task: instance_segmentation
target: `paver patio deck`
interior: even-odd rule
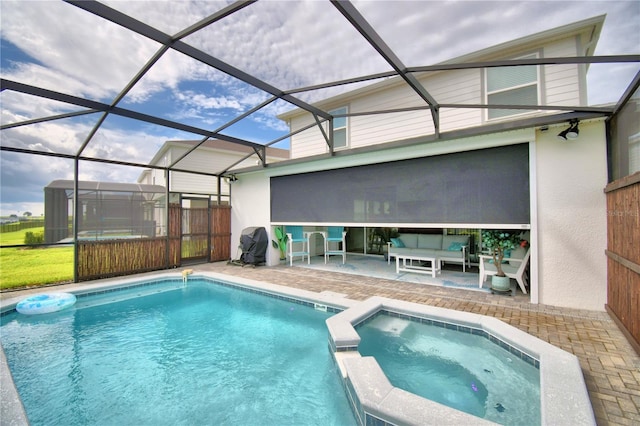
[[[191,266],[194,272],[209,271],[318,292],[329,291],[345,294],[349,299],[362,300],[375,295],[496,317],[515,327],[576,355],[580,361],[598,425],[640,425],[640,358],[607,313],[530,304],[528,295],[518,293],[515,297],[387,280],[370,277],[307,269],[302,267],[281,265],[272,267],[242,267],[221,262]],[[36,292],[28,290],[20,293],[14,292],[0,294],[1,299],[17,297],[21,294]],[[75,287],[77,283],[63,287]]]

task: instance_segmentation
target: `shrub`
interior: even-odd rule
[[[33,246],[44,243],[44,233],[42,232],[33,232],[29,231],[25,233],[25,238],[24,243],[29,246]]]

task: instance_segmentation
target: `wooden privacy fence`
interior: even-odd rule
[[[211,208],[211,217],[210,221],[211,225],[210,242],[210,261],[223,261],[231,259],[231,206],[215,206]]]
[[[170,263],[172,266],[176,266],[180,265],[181,257],[182,221],[182,212],[180,204],[170,204],[169,209],[169,224],[168,228],[169,244],[169,253]]]
[[[0,233],[20,231],[20,230],[33,228],[44,227],[44,219],[30,219],[30,220],[14,222],[10,223],[0,224]]]
[[[78,246],[78,254],[77,258],[78,268],[78,280],[86,280],[151,271],[166,268],[167,264],[166,249],[167,242],[166,238],[152,238],[148,239],[142,239],[95,241],[79,241]]]
[[[621,328],[637,352],[640,353],[640,172],[636,173],[611,183],[605,188],[607,203],[607,248],[606,252],[608,265],[607,278],[607,310]]]
[[[183,257],[182,236],[182,210],[179,204],[172,204],[169,208],[169,216],[168,237],[90,241],[78,241],[78,247],[77,266],[78,270],[77,279],[79,281],[125,275],[177,267],[181,265]],[[212,206],[209,210],[210,223],[207,227],[210,236],[204,238],[205,250],[205,261],[218,261],[230,259],[231,217],[231,208],[227,206]],[[207,238],[210,242],[210,248],[206,249]],[[199,224],[198,230],[202,229],[205,225]]]
[[[210,225],[209,208],[189,208],[182,210],[182,221],[183,219],[181,256],[183,260],[190,259],[200,259],[209,257],[209,243]]]

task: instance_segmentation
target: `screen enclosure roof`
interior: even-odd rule
[[[2,154],[8,159],[12,152],[115,165],[189,171],[188,159],[214,140],[241,147],[235,160],[191,170],[202,175],[227,176],[245,160],[264,166],[268,164],[267,148],[287,149],[291,135],[283,117],[295,109],[313,114],[317,127],[334,118],[322,104],[322,100],[397,78],[423,101],[423,107],[435,130],[433,137],[438,140],[442,108],[490,108],[486,105],[445,105],[418,80],[419,73],[506,66],[584,64],[601,78],[594,80],[608,99],[596,98],[595,105],[568,105],[554,108],[560,119],[611,115],[620,101],[637,87],[639,62],[637,36],[640,32],[640,20],[629,18],[622,28],[615,27],[602,39],[607,27],[604,16],[581,10],[579,3],[569,5],[580,14],[568,12],[566,3],[543,3],[559,29],[578,21],[577,16],[593,21],[593,45],[585,48],[585,56],[475,61],[472,52],[489,52],[492,45],[507,49],[512,40],[521,40],[538,31],[549,31],[550,23],[531,23],[529,17],[538,2],[449,2],[299,1],[104,2],[88,1],[7,2],[2,3]],[[166,163],[151,161],[168,140],[195,141],[185,154]],[[527,25],[518,27],[495,12],[498,5],[520,13]],[[626,13],[602,2],[602,11],[612,20]],[[512,108],[539,109],[545,105],[508,105]],[[595,47],[599,37],[606,44],[601,55]],[[627,30],[630,40],[614,39]],[[66,162],[67,178],[74,163]],[[108,180],[96,173],[96,180]],[[533,124],[523,120],[520,127]]]

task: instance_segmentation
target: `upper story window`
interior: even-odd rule
[[[333,133],[334,149],[344,148],[348,146],[347,139],[347,131],[348,121],[347,117],[336,117],[333,121]],[[343,115],[348,113],[347,107],[343,107],[329,111],[329,114],[334,115]]]
[[[539,85],[538,66],[513,66],[511,67],[502,67],[488,68],[486,72],[487,104],[496,104],[539,105]],[[487,118],[494,119],[529,112],[529,110],[515,109],[488,109]],[[519,59],[532,59],[538,56],[534,54]]]

